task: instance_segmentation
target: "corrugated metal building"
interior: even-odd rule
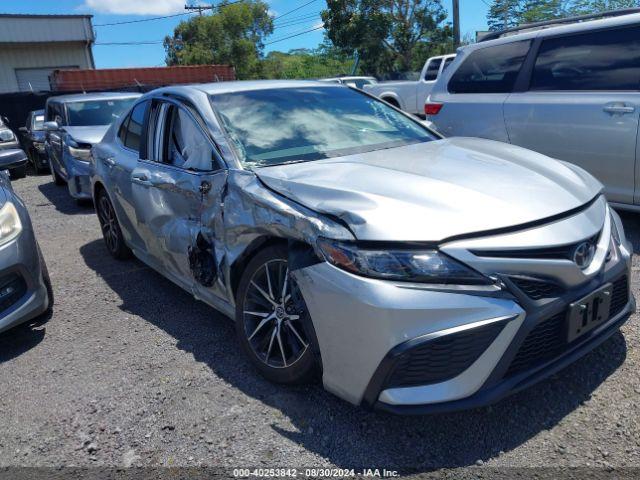
[[[91,69],[95,67],[92,51],[92,46],[95,39],[90,15],[20,15],[0,14],[0,93],[23,91],[41,91],[50,89],[49,78],[55,69]]]

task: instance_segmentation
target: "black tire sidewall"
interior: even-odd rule
[[[101,201],[104,197],[110,206],[114,216],[115,216],[115,223],[117,230],[117,246],[114,252],[109,247],[103,232],[103,238],[105,245],[111,256],[118,260],[126,260],[131,257],[132,253],[128,246],[126,245],[113,205],[106,191],[102,190],[98,193],[96,200],[96,211],[98,214],[98,220],[100,223],[99,209],[102,209]]]
[[[253,350],[246,336],[243,314],[244,301],[249,284],[255,272],[268,261],[278,259],[288,260],[288,251],[286,245],[273,245],[262,250],[249,262],[244,271],[237,290],[235,320],[237,337],[245,353],[253,365],[264,377],[273,382],[292,385],[308,383],[314,379],[318,370],[317,363],[311,343],[302,357],[291,366],[284,368],[275,368],[267,365],[259,359]]]

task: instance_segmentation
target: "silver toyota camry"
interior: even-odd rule
[[[575,361],[613,334],[636,308],[629,289],[631,251],[618,216],[602,196],[602,185],[582,169],[512,145],[472,138],[443,139],[411,117],[362,92],[343,86],[317,82],[259,81],[162,88],[140,98],[128,114],[112,126],[101,143],[93,148],[91,187],[107,249],[118,260],[132,254],[201,300],[235,320],[240,345],[256,368],[270,380],[285,383],[305,382],[319,374],[326,389],[352,403],[399,413],[448,411],[488,404],[532,384]]]

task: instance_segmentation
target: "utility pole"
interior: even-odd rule
[[[459,6],[459,0],[453,0],[453,27],[454,45],[454,49],[457,49],[460,45],[460,29]]]
[[[192,6],[188,5],[185,5],[185,10],[190,11],[198,11],[199,16],[202,16],[203,12],[203,11],[210,10],[213,12],[214,8],[213,4],[209,6],[199,5]]]

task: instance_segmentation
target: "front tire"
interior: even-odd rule
[[[58,174],[52,164],[50,162],[50,168],[54,184],[58,186],[62,186],[66,183],[62,177]]]
[[[29,153],[28,155],[33,167],[34,172],[36,176],[41,174],[42,170],[39,166],[38,157],[38,153],[32,149],[29,149]]]
[[[127,247],[113,206],[106,192],[102,190],[97,194],[96,205],[96,210],[106,247],[110,254],[117,260],[124,260],[129,259],[132,255],[131,250]]]
[[[296,284],[289,274],[287,262],[288,254],[287,248],[281,244],[266,248],[255,256],[246,267],[238,288],[236,303],[236,331],[240,344],[252,363],[264,377],[273,382],[285,384],[298,384],[310,382],[317,372],[317,362],[310,338],[314,335],[308,310]]]
[[[10,176],[11,180],[21,179],[26,177],[27,173],[27,166],[26,164],[19,167],[10,170]]]

